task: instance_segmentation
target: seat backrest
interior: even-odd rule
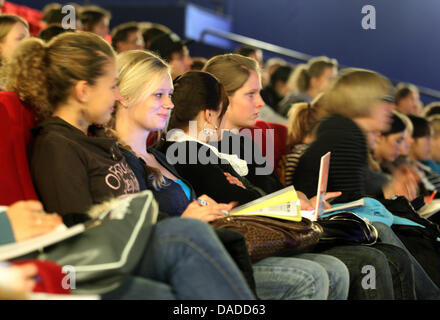
[[[20,101],[15,93],[9,92],[0,92],[0,166],[1,170],[0,197],[0,205],[9,205],[20,200],[37,200],[38,198],[30,174],[28,158],[28,147],[31,141],[31,130],[35,124],[35,116],[31,109],[26,106]]]
[[[265,156],[270,162],[274,162],[270,164],[275,168],[277,168],[277,165],[280,159],[285,153],[286,149],[288,129],[286,125],[275,123],[259,120],[258,119],[254,127],[246,128],[251,130],[252,137],[254,141],[260,148],[263,156]],[[268,132],[267,129],[272,129],[274,138],[273,143],[273,157],[267,154],[272,148],[272,141],[267,141],[266,137]],[[262,139],[255,139],[256,135],[255,134],[255,129],[260,129],[262,134]],[[266,144],[269,142],[270,146]]]

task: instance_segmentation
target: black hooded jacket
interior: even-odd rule
[[[86,135],[80,130],[58,117],[54,117],[44,121],[33,129],[34,139],[31,150],[31,175],[39,196],[47,212],[55,212],[61,215],[69,213],[85,213],[93,204],[97,204],[116,196],[135,193],[140,191],[138,182],[135,175],[126,162],[118,147],[115,139],[105,136],[103,129],[90,130],[90,135]]]

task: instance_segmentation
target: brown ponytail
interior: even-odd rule
[[[32,105],[40,118],[49,117],[59,105],[67,100],[70,95],[71,88],[75,85],[77,81],[83,80],[94,86],[97,79],[105,74],[105,66],[116,57],[111,46],[99,36],[88,32],[62,33],[52,39],[47,45],[41,40],[34,38],[23,40],[18,47],[6,69],[6,90],[16,92],[22,101]]]

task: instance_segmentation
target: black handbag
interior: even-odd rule
[[[378,239],[378,232],[368,219],[360,217],[352,212],[346,211],[344,212],[340,212],[324,218],[320,218],[316,223],[320,225],[323,230],[317,247],[322,249],[325,247],[337,245],[374,245]]]

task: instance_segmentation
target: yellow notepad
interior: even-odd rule
[[[290,186],[283,189],[250,202],[241,206],[235,208],[231,211],[230,215],[257,215],[293,221],[301,221],[301,217],[300,202],[293,186]]]

